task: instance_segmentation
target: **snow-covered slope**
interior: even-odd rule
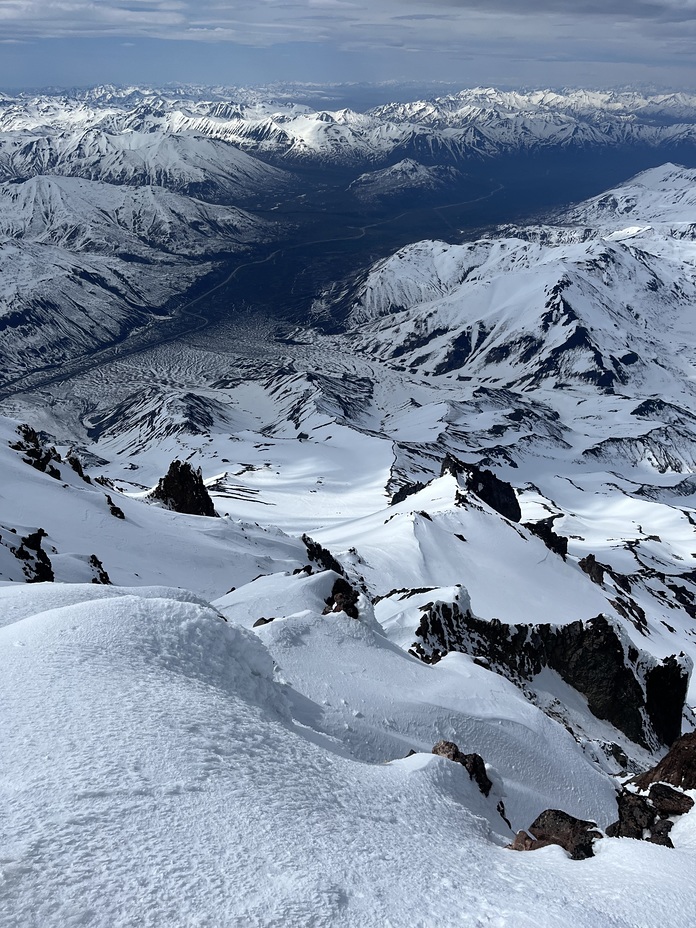
[[[142,491],[131,499],[110,485],[84,479],[68,459],[77,459],[69,450],[51,454],[51,446],[39,442],[40,455],[31,436],[27,442],[17,424],[3,419],[0,455],[4,487],[0,534],[0,579],[13,582],[41,579],[45,574],[37,571],[37,562],[46,564],[57,582],[84,583],[99,582],[101,569],[106,573],[106,580],[121,585],[177,585],[196,590],[198,594],[212,599],[232,587],[251,581],[261,573],[295,569],[305,564],[306,552],[304,544],[276,529],[228,518],[229,504],[218,502],[219,519],[175,513],[142,500]],[[27,544],[21,541],[41,531],[42,537]],[[216,474],[205,475],[214,484]],[[37,459],[43,463],[43,469],[36,467]]]
[[[113,184],[163,186],[175,192],[215,202],[245,203],[275,196],[288,184],[288,177],[279,169],[269,166],[223,141],[162,131],[138,131],[125,126],[112,129],[98,127],[73,128],[70,122],[79,122],[75,116],[66,126],[42,127],[43,132],[16,130],[0,134],[0,179],[6,181],[24,180],[37,175],[55,175],[76,177]]]
[[[443,188],[455,181],[460,175],[455,169],[441,166],[428,167],[408,158],[386,168],[362,174],[352,182],[349,188],[360,200],[375,201],[406,195],[423,194]]]
[[[2,336],[3,384],[33,371],[78,358],[118,340],[135,327],[150,323],[154,314],[213,269],[211,262],[241,252],[270,236],[270,227],[262,220],[234,207],[215,206],[156,187],[117,186],[67,177],[35,177],[22,183],[0,184],[0,272],[5,283],[0,300],[0,329]]]
[[[122,186],[66,177],[39,176],[24,182],[0,185],[0,238],[63,247],[74,253],[97,253],[133,255],[153,261],[158,251],[185,257],[203,256],[237,248],[267,235],[264,222],[239,209],[212,205],[153,186]]]
[[[449,924],[473,925],[482,920],[555,926],[568,920],[582,928],[611,920],[621,926],[689,923],[695,913],[688,887],[693,863],[693,815],[674,830],[678,851],[620,839],[601,839],[596,858],[578,865],[556,847],[524,856],[503,849],[509,830],[495,807],[504,795],[522,822],[551,795],[605,824],[614,814],[613,788],[585,762],[564,729],[524,703],[516,690],[460,656],[428,669],[349,618],[308,616],[270,626],[263,643],[191,597],[163,588],[140,592],[59,587],[0,590],[5,627],[0,630],[0,661],[5,725],[2,794],[7,833],[3,845],[3,925],[81,921],[118,925],[186,925],[194,921],[257,924],[363,926]],[[492,793],[485,799],[462,766],[427,752],[434,737],[454,734],[471,744],[488,745],[495,754]],[[406,743],[425,753],[398,760],[394,732],[409,721]],[[274,679],[272,656],[284,663],[293,685]],[[369,739],[361,737],[363,712],[370,712]]]

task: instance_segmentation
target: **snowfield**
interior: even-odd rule
[[[0,602],[13,616],[0,632],[3,727],[2,783],[3,827],[1,925],[277,925],[414,926],[449,925],[626,926],[691,923],[696,908],[690,888],[695,835],[691,815],[682,821],[676,851],[622,839],[602,839],[595,859],[574,863],[557,846],[522,856],[504,849],[507,828],[494,807],[499,794],[521,795],[530,810],[541,802],[529,796],[526,774],[534,773],[540,789],[572,803],[587,787],[593,815],[611,818],[610,785],[590,769],[566,734],[565,785],[547,761],[550,722],[502,681],[486,694],[477,676],[488,673],[462,658],[428,669],[346,616],[282,621],[265,647],[253,634],[223,621],[219,613],[172,590],[124,591],[88,599],[80,587],[25,588],[0,589]],[[429,741],[456,730],[489,735],[499,749],[492,797],[485,800],[461,766],[425,752]],[[365,722],[376,757],[361,759],[337,724],[337,714],[369,707],[375,713]],[[423,751],[405,760],[394,756],[392,728],[405,716],[411,720],[410,742]],[[289,684],[274,677],[272,656],[284,662]]]

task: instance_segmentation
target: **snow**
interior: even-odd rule
[[[478,677],[487,673],[458,655],[434,669],[420,664],[358,624],[340,616],[273,623],[265,633],[271,653],[252,634],[222,621],[217,612],[162,589],[152,599],[115,590],[116,596],[60,605],[24,586],[24,615],[0,631],[0,654],[4,727],[1,785],[4,822],[1,925],[265,925],[426,926],[430,924],[576,926],[689,924],[696,914],[690,883],[693,864],[688,816],[675,830],[685,841],[674,851],[626,840],[602,839],[595,859],[576,864],[558,848],[517,855],[503,849],[505,826],[495,810],[496,794],[485,800],[461,766],[423,752],[403,761],[383,753],[378,763],[354,757],[404,739],[426,749],[433,737],[454,731],[497,749],[493,791],[504,785],[510,805],[532,810],[542,802],[516,785],[533,769],[542,788],[573,804],[588,777],[602,784],[589,800],[609,818],[611,789],[584,763],[572,739],[498,677],[483,689]],[[544,731],[566,744],[576,769],[546,767]],[[283,659],[293,686],[274,680],[271,655]],[[402,681],[414,685],[405,703],[398,695]],[[336,735],[348,717],[353,733]],[[563,771],[568,785],[553,780]]]

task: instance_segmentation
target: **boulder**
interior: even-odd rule
[[[492,783],[487,774],[484,761],[477,753],[465,754],[459,750],[458,746],[453,742],[443,740],[437,743],[432,749],[432,753],[446,758],[464,766],[472,780],[476,782],[482,794],[488,797],[492,787]]]
[[[618,820],[607,828],[606,832],[609,837],[626,837],[640,840],[644,838],[645,832],[653,827],[657,817],[657,813],[646,796],[624,789],[617,795],[618,812],[619,816]]]
[[[659,782],[670,784],[686,790],[691,789],[696,789],[696,732],[692,732],[682,736],[675,741],[666,755],[657,765],[639,776],[633,779],[634,785],[640,789],[647,789],[651,784]]]
[[[517,833],[512,843],[507,848],[517,851],[527,851],[539,849],[556,843],[548,840],[538,840],[534,838],[525,831],[520,829]]]
[[[634,792],[625,788],[617,795],[619,819],[605,830],[608,837],[624,837],[642,840],[668,847],[673,847],[669,834],[673,825],[669,817],[686,813],[693,807],[694,803],[692,799],[682,792],[664,783],[652,783],[647,793]]]
[[[669,835],[674,823],[668,819],[661,819],[651,828],[649,837],[646,839],[648,842],[667,847],[673,848],[674,846]]]
[[[684,793],[664,783],[654,783],[650,786],[649,793],[649,797],[658,814],[663,817],[688,813],[694,807],[694,800]]]
[[[541,813],[529,827],[529,831],[534,839],[538,842],[560,845],[570,856],[572,860],[581,860],[594,856],[593,845],[595,840],[603,837],[595,822],[579,819],[561,810],[549,809]]]

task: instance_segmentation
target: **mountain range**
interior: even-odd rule
[[[520,214],[520,201],[509,199],[504,222],[480,222],[514,188],[501,157],[538,167],[587,151],[692,150],[696,99],[684,94],[466,91],[426,101],[383,105],[368,112],[319,112],[283,93],[106,88],[89,92],[0,99],[0,326],[3,358],[0,433],[0,658],[6,737],[0,790],[9,827],[2,837],[3,924],[374,926],[519,925],[637,928],[691,923],[696,915],[690,884],[696,835],[696,764],[693,666],[696,659],[696,434],[693,306],[696,302],[696,168],[668,160],[582,197]],[[676,775],[656,764],[682,750],[686,759]],[[414,237],[440,222],[442,236]]]

